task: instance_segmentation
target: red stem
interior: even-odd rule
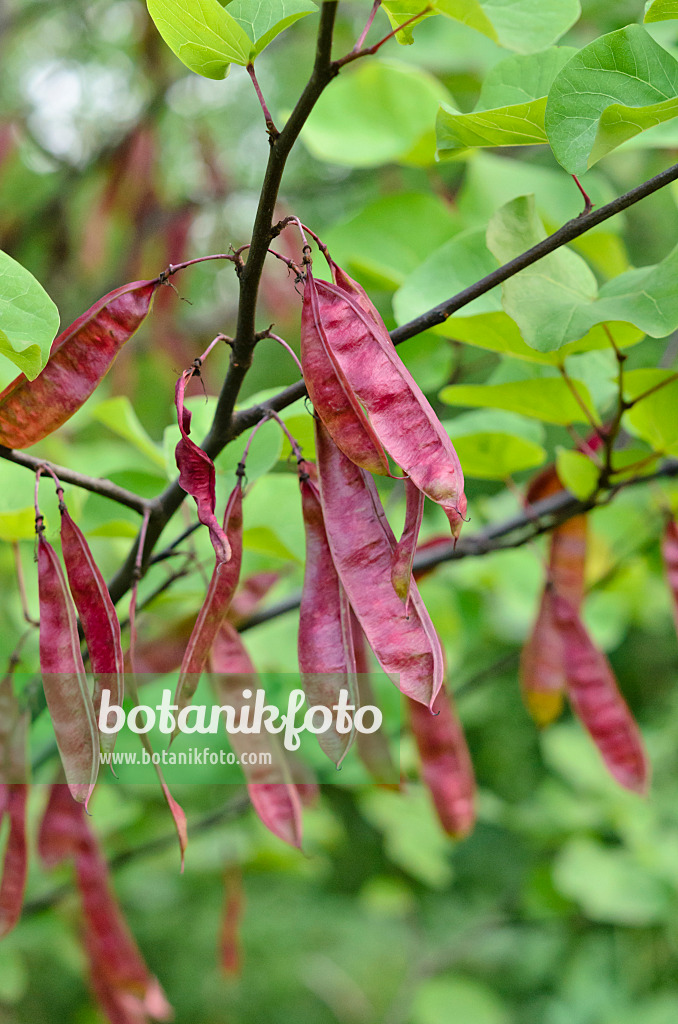
[[[247,65],[246,69],[251,79],[265,118],[266,126],[267,130],[272,142],[277,138],[280,134],[275,126],[271,115],[269,111],[262,92],[255,74],[254,65],[250,63]]]

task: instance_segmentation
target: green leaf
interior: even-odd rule
[[[165,460],[162,450],[151,439],[140,422],[130,401],[126,396],[117,396],[99,403],[91,412],[92,418],[106,426],[119,436],[125,439],[150,460],[154,465],[165,469]]]
[[[678,19],[678,0],[649,0],[646,4],[644,19],[644,23],[649,23],[669,20]]]
[[[360,65],[343,74],[322,94],[302,132],[302,139],[314,157],[340,165],[355,167],[374,167],[391,161],[412,162],[421,165],[433,163],[435,157],[434,124],[439,104],[450,99],[445,88],[437,79],[423,71],[401,63],[374,60]]]
[[[590,920],[638,927],[651,925],[665,920],[671,908],[672,902],[669,888],[626,849],[615,847],[605,847],[600,841],[584,838],[577,838],[569,841],[557,856],[553,871],[554,882],[558,891],[574,900]]]
[[[559,0],[551,5],[540,0],[434,0],[432,5],[436,11],[461,22],[491,38],[502,46],[520,53],[529,53],[543,49],[555,42],[578,20],[581,10],[579,0]]]
[[[380,287],[393,290],[401,285],[408,274],[426,259],[428,255],[457,231],[456,219],[448,204],[432,194],[397,192],[370,203],[348,220],[331,228],[323,236],[334,259],[350,273],[367,276]]]
[[[228,5],[228,13],[245,31],[254,44],[248,57],[251,62],[260,53],[282,32],[299,19],[317,11],[317,5],[309,0],[232,0]]]
[[[59,326],[59,314],[56,306],[32,274],[7,254],[0,250],[0,353],[8,358],[31,380],[37,376],[48,361],[51,345]]]
[[[609,338],[596,321],[607,321],[618,346],[622,347],[636,343],[650,327],[654,327],[659,312],[651,297],[647,301],[639,292],[638,299],[648,314],[642,319],[641,330],[614,322],[616,304],[610,303],[593,307],[601,313],[596,317],[586,307],[581,316],[587,316],[579,331],[570,330],[572,341],[558,351],[539,351],[525,343],[516,323],[502,309],[501,288],[497,287],[472,302],[439,326],[432,328],[432,332],[486,349],[512,355],[527,361],[556,366],[566,355],[594,348],[610,348]],[[458,234],[431,254],[406,280],[394,296],[393,306],[397,324],[403,324],[454,295],[496,269],[496,261],[487,247],[484,231],[473,229]],[[669,272],[666,276],[667,303],[674,301],[668,291]]]
[[[556,457],[556,467],[559,478],[564,486],[576,497],[581,500],[587,500],[597,490],[599,471],[592,461],[585,454],[560,447],[558,447]]]
[[[226,76],[230,62],[245,66],[250,60],[252,43],[247,34],[234,18],[215,0],[167,0],[147,0],[148,11],[164,41],[180,60],[193,72],[207,78],[222,79]]]
[[[678,380],[666,385],[640,401],[624,415],[624,423],[633,434],[643,439],[656,451],[674,455],[678,454],[678,417],[675,412],[678,407]],[[654,385],[650,382],[649,387]]]
[[[527,56],[514,56],[502,61],[490,70],[483,83],[477,107],[473,113],[462,114],[450,107],[441,106],[436,123],[438,153],[452,152],[468,148],[540,144],[548,142],[544,127],[544,117],[547,94],[556,75],[576,51],[570,47],[553,48]]]
[[[416,990],[409,1019],[412,1024],[447,1024],[451,1021],[467,1021],[476,1024],[508,1024],[510,1016],[493,989],[475,980],[460,975],[432,978],[428,979]]]
[[[422,0],[386,0],[381,5],[388,17],[393,29],[397,28],[421,12],[426,5]],[[422,20],[436,14],[438,12],[427,10],[419,20],[413,22],[404,29],[396,32],[396,40],[402,45],[409,45],[413,43],[413,31]]]
[[[622,143],[643,131],[678,115],[678,62],[639,25],[631,25],[596,39],[573,57],[556,77],[549,93],[545,118],[546,133],[555,156],[569,173],[580,174]]]
[[[543,439],[543,431],[538,424],[511,413],[494,410],[465,413],[443,424],[453,441],[463,467],[465,476],[477,478],[502,480],[524,470],[536,468],[545,462],[548,453],[539,442]]]
[[[597,296],[597,285],[595,277],[582,258],[563,246],[509,279],[502,286],[504,308],[519,326],[523,338],[528,345],[541,351],[552,351],[558,349],[567,341],[572,340],[571,325],[574,316],[582,304],[590,304]],[[524,196],[511,201],[497,212],[488,226],[487,245],[502,265],[537,243],[547,236],[535,209],[534,196]]]
[[[563,425],[588,422],[576,400],[563,380],[559,378],[542,378],[490,385],[450,385],[442,389],[439,396],[440,400],[449,405],[501,409],[518,413],[549,423]],[[593,404],[587,388],[581,381],[574,381],[578,392],[589,409],[593,410]]]

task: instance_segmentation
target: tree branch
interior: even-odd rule
[[[0,446],[0,458],[35,471],[47,463],[62,481],[107,498],[142,514],[154,506],[154,502],[144,499],[136,494],[114,484],[105,479],[93,478],[61,466],[52,463],[48,460],[36,458],[21,451],[10,449]]]
[[[473,534],[462,536],[455,546],[452,540],[418,552],[414,559],[414,572],[429,571],[446,562],[485,555],[497,551],[516,548],[524,545],[539,535],[546,533],[572,518],[610,501],[620,491],[630,487],[643,485],[658,479],[678,477],[678,459],[670,459],[658,470],[650,474],[631,478],[612,487],[602,500],[581,501],[565,490],[529,505],[529,508]],[[274,604],[253,614],[237,627],[241,633],[297,609],[300,603],[301,593],[293,593]]]

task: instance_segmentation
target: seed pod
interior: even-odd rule
[[[366,312],[364,300],[356,297],[356,287],[345,274],[337,284],[314,279],[309,268],[305,288],[317,294],[317,302],[326,350],[338,374],[343,374],[351,390],[365,410],[375,434],[385,449],[419,489],[442,507],[449,519],[454,537],[458,535],[466,509],[463,475],[459,461],[451,441],[424,395],[398,356],[385,327],[373,306]],[[341,437],[336,437],[334,442],[341,446]]]
[[[68,858],[73,858],[85,922],[85,944],[89,959],[91,979],[98,999],[111,1021],[120,1021],[124,1024],[144,1024],[148,1015],[158,1020],[170,1020],[172,1011],[156,978],[151,975],[125,922],[110,885],[108,870],[95,837],[90,830],[82,807],[72,802],[63,785],[55,784],[51,788],[49,800],[42,820],[38,841],[39,854],[47,866],[53,866]]]
[[[123,286],[105,295],[54,340],[48,362],[38,377],[31,382],[21,373],[0,394],[0,444],[10,448],[25,448],[36,443],[54,431],[70,418],[93,392],[112,364],[122,347],[136,331],[148,313],[152,297],[160,282],[158,278],[151,281],[138,281]]]
[[[575,712],[597,746],[610,773],[625,788],[644,794],[649,784],[649,770],[639,730],[619,690],[612,670],[603,653],[597,649],[575,609],[562,597],[554,595],[555,618],[563,640],[568,696]]]
[[[353,462],[374,473],[388,475],[390,471],[387,456],[364,411],[340,368],[330,356],[327,332],[331,328],[326,319],[310,270],[304,293],[300,333],[302,369],[309,396],[318,414],[326,425],[336,443]]]
[[[298,467],[306,541],[306,560],[299,621],[298,656],[301,678],[309,706],[323,706],[332,711],[336,707],[341,689],[348,690],[348,702],[355,709],[359,706],[349,604],[333,563],[324,526],[320,497],[314,480],[316,468],[303,461]],[[352,742],[355,732],[353,728],[347,732],[339,730],[338,714],[334,710],[331,730],[318,734],[319,745],[339,768]]]
[[[385,673],[398,676],[397,685],[404,694],[430,707],[442,684],[444,667],[441,646],[416,586],[412,583],[409,616],[402,600],[396,594],[391,583],[391,561],[396,542],[387,522],[371,477],[348,459],[334,443],[322,423],[316,418],[316,446],[321,498],[326,532],[336,571],[373,652]]]
[[[61,501],[61,540],[63,557],[70,589],[80,620],[95,678],[94,690],[92,702],[97,726],[103,689],[110,690],[109,703],[121,707],[124,695],[124,663],[119,620],[104,579],[94,560],[84,535],[72,519],[65,505]],[[99,733],[100,748],[107,753],[113,750],[117,734]]]
[[[26,812],[28,786],[25,782],[1,787],[6,790],[6,812],[9,819],[9,831],[5,851],[0,889],[0,939],[12,930],[21,916],[27,873]]]
[[[209,654],[220,627],[225,620],[239,578],[242,556],[242,482],[239,478],[227,502],[222,531],[228,538],[231,554],[230,561],[216,564],[205,599],[188,642],[182,663],[174,699],[179,711],[190,704]],[[172,734],[172,738],[177,735],[178,729]]]
[[[448,834],[456,838],[464,837],[472,830],[475,819],[474,803],[475,783],[472,764],[461,725],[443,688],[439,693],[433,707],[433,714],[417,702],[408,701],[411,727],[421,759],[422,778],[430,793],[441,825]]]
[[[406,496],[406,511],[405,522],[401,538],[393,551],[391,569],[391,580],[397,595],[409,606],[409,594],[412,577],[413,562],[423,515],[424,501],[425,496],[408,478],[405,482]]]
[[[38,536],[38,572],[40,615],[40,664],[45,695],[69,789],[75,800],[87,804],[96,781],[99,763],[99,745],[97,725],[80,649],[75,608],[56,554],[41,532]]]
[[[667,580],[672,597],[674,618],[678,632],[678,523],[671,519],[666,525],[662,542],[662,556]]]
[[[175,398],[179,428],[182,436],[175,449],[176,464],[180,472],[178,484],[196,500],[199,521],[208,527],[218,563],[228,561],[231,557],[230,544],[215,515],[216,495],[215,468],[211,459],[189,436],[190,432],[191,412],[184,407],[184,396],[186,384],[193,374],[193,369],[184,372],[177,382],[175,392]]]
[[[239,977],[241,970],[240,925],[243,917],[245,901],[243,887],[242,870],[235,865],[226,870],[224,879],[225,885],[225,904],[222,919],[219,944],[219,957],[221,968],[226,975]]]
[[[283,749],[276,737],[265,730],[259,733],[229,733],[229,741],[234,752],[242,760],[242,753],[271,755],[269,764],[241,764],[251,802],[262,823],[275,835],[292,846],[301,848],[301,804],[297,790],[291,780]],[[253,692],[256,681],[256,671],[238,633],[230,623],[226,621],[220,627],[211,652],[212,679],[219,701],[234,708],[237,721],[244,704],[249,703],[243,692]]]
[[[566,683],[566,673],[563,641],[554,613],[553,594],[560,594],[576,611],[580,609],[584,594],[587,545],[587,524],[585,516],[576,516],[554,529],[551,533],[549,547],[548,577],[533,630],[521,654],[520,670],[521,692],[528,711],[538,726],[545,727],[557,718],[562,710]],[[526,500],[530,504],[561,491],[562,487],[554,466],[550,466],[536,476],[528,489]]]

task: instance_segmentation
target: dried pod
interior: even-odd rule
[[[151,281],[138,281],[123,286],[105,295],[54,340],[48,362],[38,377],[31,382],[21,373],[0,394],[0,444],[10,448],[24,448],[36,443],[57,429],[73,415],[93,392],[109,369],[122,347],[134,334],[148,314],[152,297],[162,280],[158,278]]]

